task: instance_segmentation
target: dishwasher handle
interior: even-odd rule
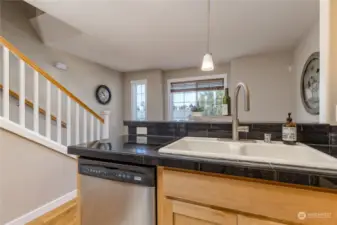
[[[78,164],[79,168],[79,173],[83,175],[91,176],[100,178],[105,179],[135,184],[147,186],[154,187],[156,182],[156,172],[155,168],[142,167],[138,166],[108,162],[85,159],[80,158]]]

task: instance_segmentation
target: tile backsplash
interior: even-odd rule
[[[216,122],[217,123],[207,122],[163,122],[141,121],[124,121],[124,125],[128,127],[128,131],[129,135],[145,135],[149,136],[153,135],[157,136],[180,137],[188,136],[199,137],[232,138],[232,124],[227,122],[222,123]],[[299,142],[301,142],[312,145],[337,145],[337,126],[332,126],[328,124],[311,124],[307,123],[305,124],[297,124],[297,138]],[[250,130],[247,132],[240,132],[240,139],[263,139],[265,133],[270,133],[272,136],[272,140],[281,140],[282,136],[282,123],[241,123],[240,126],[246,126]],[[143,131],[147,130],[147,132]]]

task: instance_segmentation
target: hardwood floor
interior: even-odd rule
[[[49,212],[33,221],[26,224],[27,225],[79,225],[79,223],[77,211],[77,200],[75,199],[71,201],[70,201],[56,209],[50,212]]]

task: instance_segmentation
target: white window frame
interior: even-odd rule
[[[145,116],[145,120],[147,120],[148,107],[147,90],[147,80],[145,79],[143,80],[133,80],[130,82],[131,86],[131,114],[132,120],[136,120],[136,85],[139,85],[144,84],[145,86],[145,101],[146,109]]]
[[[167,90],[168,102],[167,107],[168,105],[167,112],[167,120],[173,120],[172,115],[172,102],[171,87],[171,83],[181,82],[196,81],[201,80],[220,79],[224,79],[224,89],[228,87],[227,80],[227,74],[218,74],[214,75],[199,76],[182,78],[168,79],[167,82]]]

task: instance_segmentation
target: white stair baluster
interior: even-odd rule
[[[84,108],[83,111],[83,143],[86,143],[87,141],[87,131],[88,133],[87,128],[87,112]]]
[[[46,137],[50,139],[51,137],[51,84],[49,80],[46,80]]]
[[[97,126],[96,136],[96,140],[100,140],[100,135],[101,131],[100,133],[101,129],[101,121],[97,119],[96,121],[97,123],[96,128]]]
[[[79,110],[79,105],[80,104],[76,103],[75,114],[76,123],[75,127],[76,125],[75,130],[75,144],[79,144],[80,142],[79,126],[80,121]]]
[[[59,88],[57,91],[57,141],[60,145],[62,141],[62,92]]]
[[[4,45],[3,47],[3,117],[7,119],[9,119],[9,50]]]
[[[22,60],[20,60],[19,63],[19,122],[21,126],[25,127],[25,62]]]
[[[68,95],[67,97],[67,146],[70,146],[71,144],[71,99]]]
[[[94,117],[91,113],[90,118],[90,141],[94,141]]]
[[[34,110],[34,120],[33,118],[34,124],[34,131],[38,133],[39,131],[39,75],[37,71],[34,71],[34,104],[33,108],[34,106],[33,112]]]

